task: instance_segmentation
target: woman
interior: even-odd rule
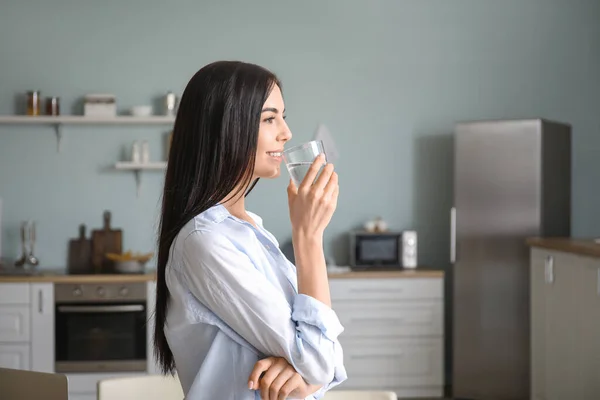
[[[317,157],[301,186],[296,187],[290,179],[288,201],[297,268],[285,258],[272,234],[263,227],[261,218],[245,210],[244,199],[259,178],[274,178],[280,176],[283,147],[292,136],[285,121],[285,110],[280,83],[274,74],[254,64],[221,61],[205,66],[194,75],[184,91],[176,118],[164,188],[158,255],[157,293],[155,317],[155,353],[164,373],[177,371],[188,400],[319,398],[329,389],[346,379],[341,346],[336,337],[344,330],[331,306],[322,242],[324,231],[337,205],[338,179],[330,163],[314,181],[325,160]]]

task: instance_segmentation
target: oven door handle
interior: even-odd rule
[[[116,313],[133,312],[144,311],[144,305],[108,305],[106,306],[59,306],[58,309],[59,312],[72,313]]]

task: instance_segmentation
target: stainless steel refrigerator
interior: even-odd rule
[[[530,397],[530,377],[529,250],[524,240],[532,236],[570,236],[571,194],[571,127],[567,124],[537,119],[523,120],[480,121],[460,123],[455,126],[454,181],[454,206],[451,211],[451,255],[453,283],[452,306],[453,323],[452,392],[454,398],[463,399],[524,400]]]

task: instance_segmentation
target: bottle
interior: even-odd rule
[[[130,160],[134,163],[139,163],[140,161],[140,147],[138,141],[134,141],[132,147],[132,157],[131,155],[132,160]]]
[[[46,115],[52,116],[56,116],[60,115],[60,110],[59,97],[48,97],[46,100]]]
[[[172,92],[170,91],[166,94],[165,99],[165,115],[169,116],[173,116],[176,114],[177,98],[177,96]]]
[[[41,101],[40,96],[40,91],[28,91],[27,94],[27,115],[33,116],[37,116],[40,115],[40,105]]]

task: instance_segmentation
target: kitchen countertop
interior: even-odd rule
[[[20,282],[29,283],[43,282],[64,283],[124,283],[145,282],[155,280],[155,271],[150,271],[143,274],[110,274],[70,275],[60,270],[41,270],[33,275],[4,275],[0,274],[0,283],[16,283]]]
[[[550,238],[535,237],[527,239],[527,244],[532,247],[545,248],[543,249],[553,250],[591,257],[600,258],[600,243],[590,239],[558,238]]]
[[[28,283],[43,282],[66,283],[108,283],[141,282],[154,281],[156,277],[155,271],[151,270],[144,274],[102,274],[80,275],[69,275],[60,270],[42,270],[34,275],[0,275],[0,283],[14,283],[21,282]],[[349,271],[341,269],[337,272],[328,272],[329,279],[379,279],[402,278],[436,278],[443,277],[445,273],[441,270],[423,269],[415,269],[380,271]]]

